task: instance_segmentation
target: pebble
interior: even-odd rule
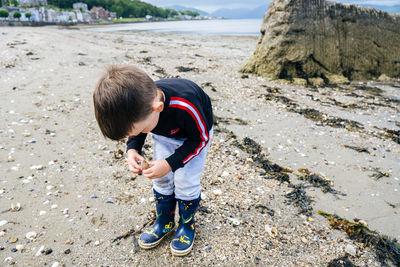
[[[43,211],[43,210],[39,212],[39,214],[40,216],[46,214],[46,211]]]
[[[57,267],[61,264],[59,262],[55,262],[50,266],[53,267]]]
[[[32,240],[36,238],[37,234],[36,232],[32,231],[27,233],[26,233],[25,237],[30,240]]]
[[[307,243],[309,241],[304,237],[302,237],[301,240],[303,243]]]
[[[24,249],[24,245],[20,244],[16,246],[16,249],[19,251],[23,249]]]
[[[57,204],[53,204],[51,207],[51,209],[55,209],[59,206]]]
[[[41,255],[42,254],[44,250],[44,246],[41,246],[38,250],[35,255],[36,257]]]
[[[15,243],[19,240],[18,239],[17,237],[12,237],[11,239],[10,237],[9,243]]]
[[[46,255],[48,255],[52,253],[54,251],[51,249],[52,248],[48,249],[43,253]]]
[[[229,172],[225,171],[221,174],[222,177],[226,177],[230,175]]]
[[[214,191],[213,189],[213,194],[217,196],[222,194],[222,191],[219,189],[215,189]]]
[[[100,243],[100,241],[96,240],[94,243],[95,246],[98,246]]]
[[[34,165],[29,168],[32,170],[40,170],[44,169],[44,166],[42,165]]]
[[[149,197],[149,202],[154,202],[155,201],[154,197]]]
[[[50,190],[54,188],[54,186],[50,185],[49,185],[45,187],[47,188],[45,189]]]
[[[7,234],[3,231],[0,231],[0,237],[6,236],[4,235]]]
[[[356,254],[356,248],[352,245],[348,244],[345,248],[345,252],[351,255],[351,256],[355,256]]]

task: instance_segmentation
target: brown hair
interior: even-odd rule
[[[153,80],[143,71],[133,66],[111,66],[107,68],[107,73],[101,77],[96,86],[93,96],[95,116],[102,133],[104,136],[113,140],[120,140],[126,137],[133,124],[146,118],[152,112],[152,104],[157,92],[157,88]]]

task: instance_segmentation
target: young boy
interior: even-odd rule
[[[150,77],[138,68],[131,66],[112,66],[108,71],[99,81],[93,95],[96,119],[104,136],[114,140],[119,140],[128,136],[127,147],[128,167],[134,173],[141,173],[152,181],[156,205],[157,217],[155,223],[140,236],[139,246],[147,250],[156,246],[175,228],[174,214],[177,201],[179,209],[179,223],[170,245],[172,254],[178,256],[183,256],[189,253],[192,249],[195,236],[194,216],[200,201],[200,177],[205,165],[206,157],[212,135],[213,116],[210,98],[199,86],[189,80],[181,79],[165,79],[154,82]],[[148,132],[151,132],[154,142],[154,161],[149,162],[149,169],[143,169],[138,162],[146,161],[140,154]]]

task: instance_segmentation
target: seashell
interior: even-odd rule
[[[275,238],[277,236],[278,232],[276,228],[274,227],[268,226],[270,225],[265,225],[265,230],[270,237]]]
[[[4,235],[7,234],[3,231],[0,231],[0,237],[6,236]]]
[[[16,246],[16,249],[19,251],[23,249],[24,249],[24,245],[20,244]]]
[[[145,170],[149,168],[150,166],[147,160],[145,160],[141,162],[141,166],[143,170]]]
[[[26,233],[25,237],[28,239],[32,240],[36,238],[37,234],[36,232],[32,231],[27,233]]]
[[[15,203],[17,204],[11,204],[11,211],[15,212],[20,210],[21,208],[21,204],[19,203]]]

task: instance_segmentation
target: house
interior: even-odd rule
[[[79,3],[74,3],[73,5],[73,9],[78,9],[84,11],[88,11],[88,5],[86,3],[78,2]]]
[[[95,14],[97,20],[98,19],[108,19],[106,18],[110,17],[110,13],[102,7],[95,7],[95,6],[89,11]]]
[[[18,0],[19,5],[24,5],[29,7],[34,6],[47,6],[48,4],[47,0]]]

